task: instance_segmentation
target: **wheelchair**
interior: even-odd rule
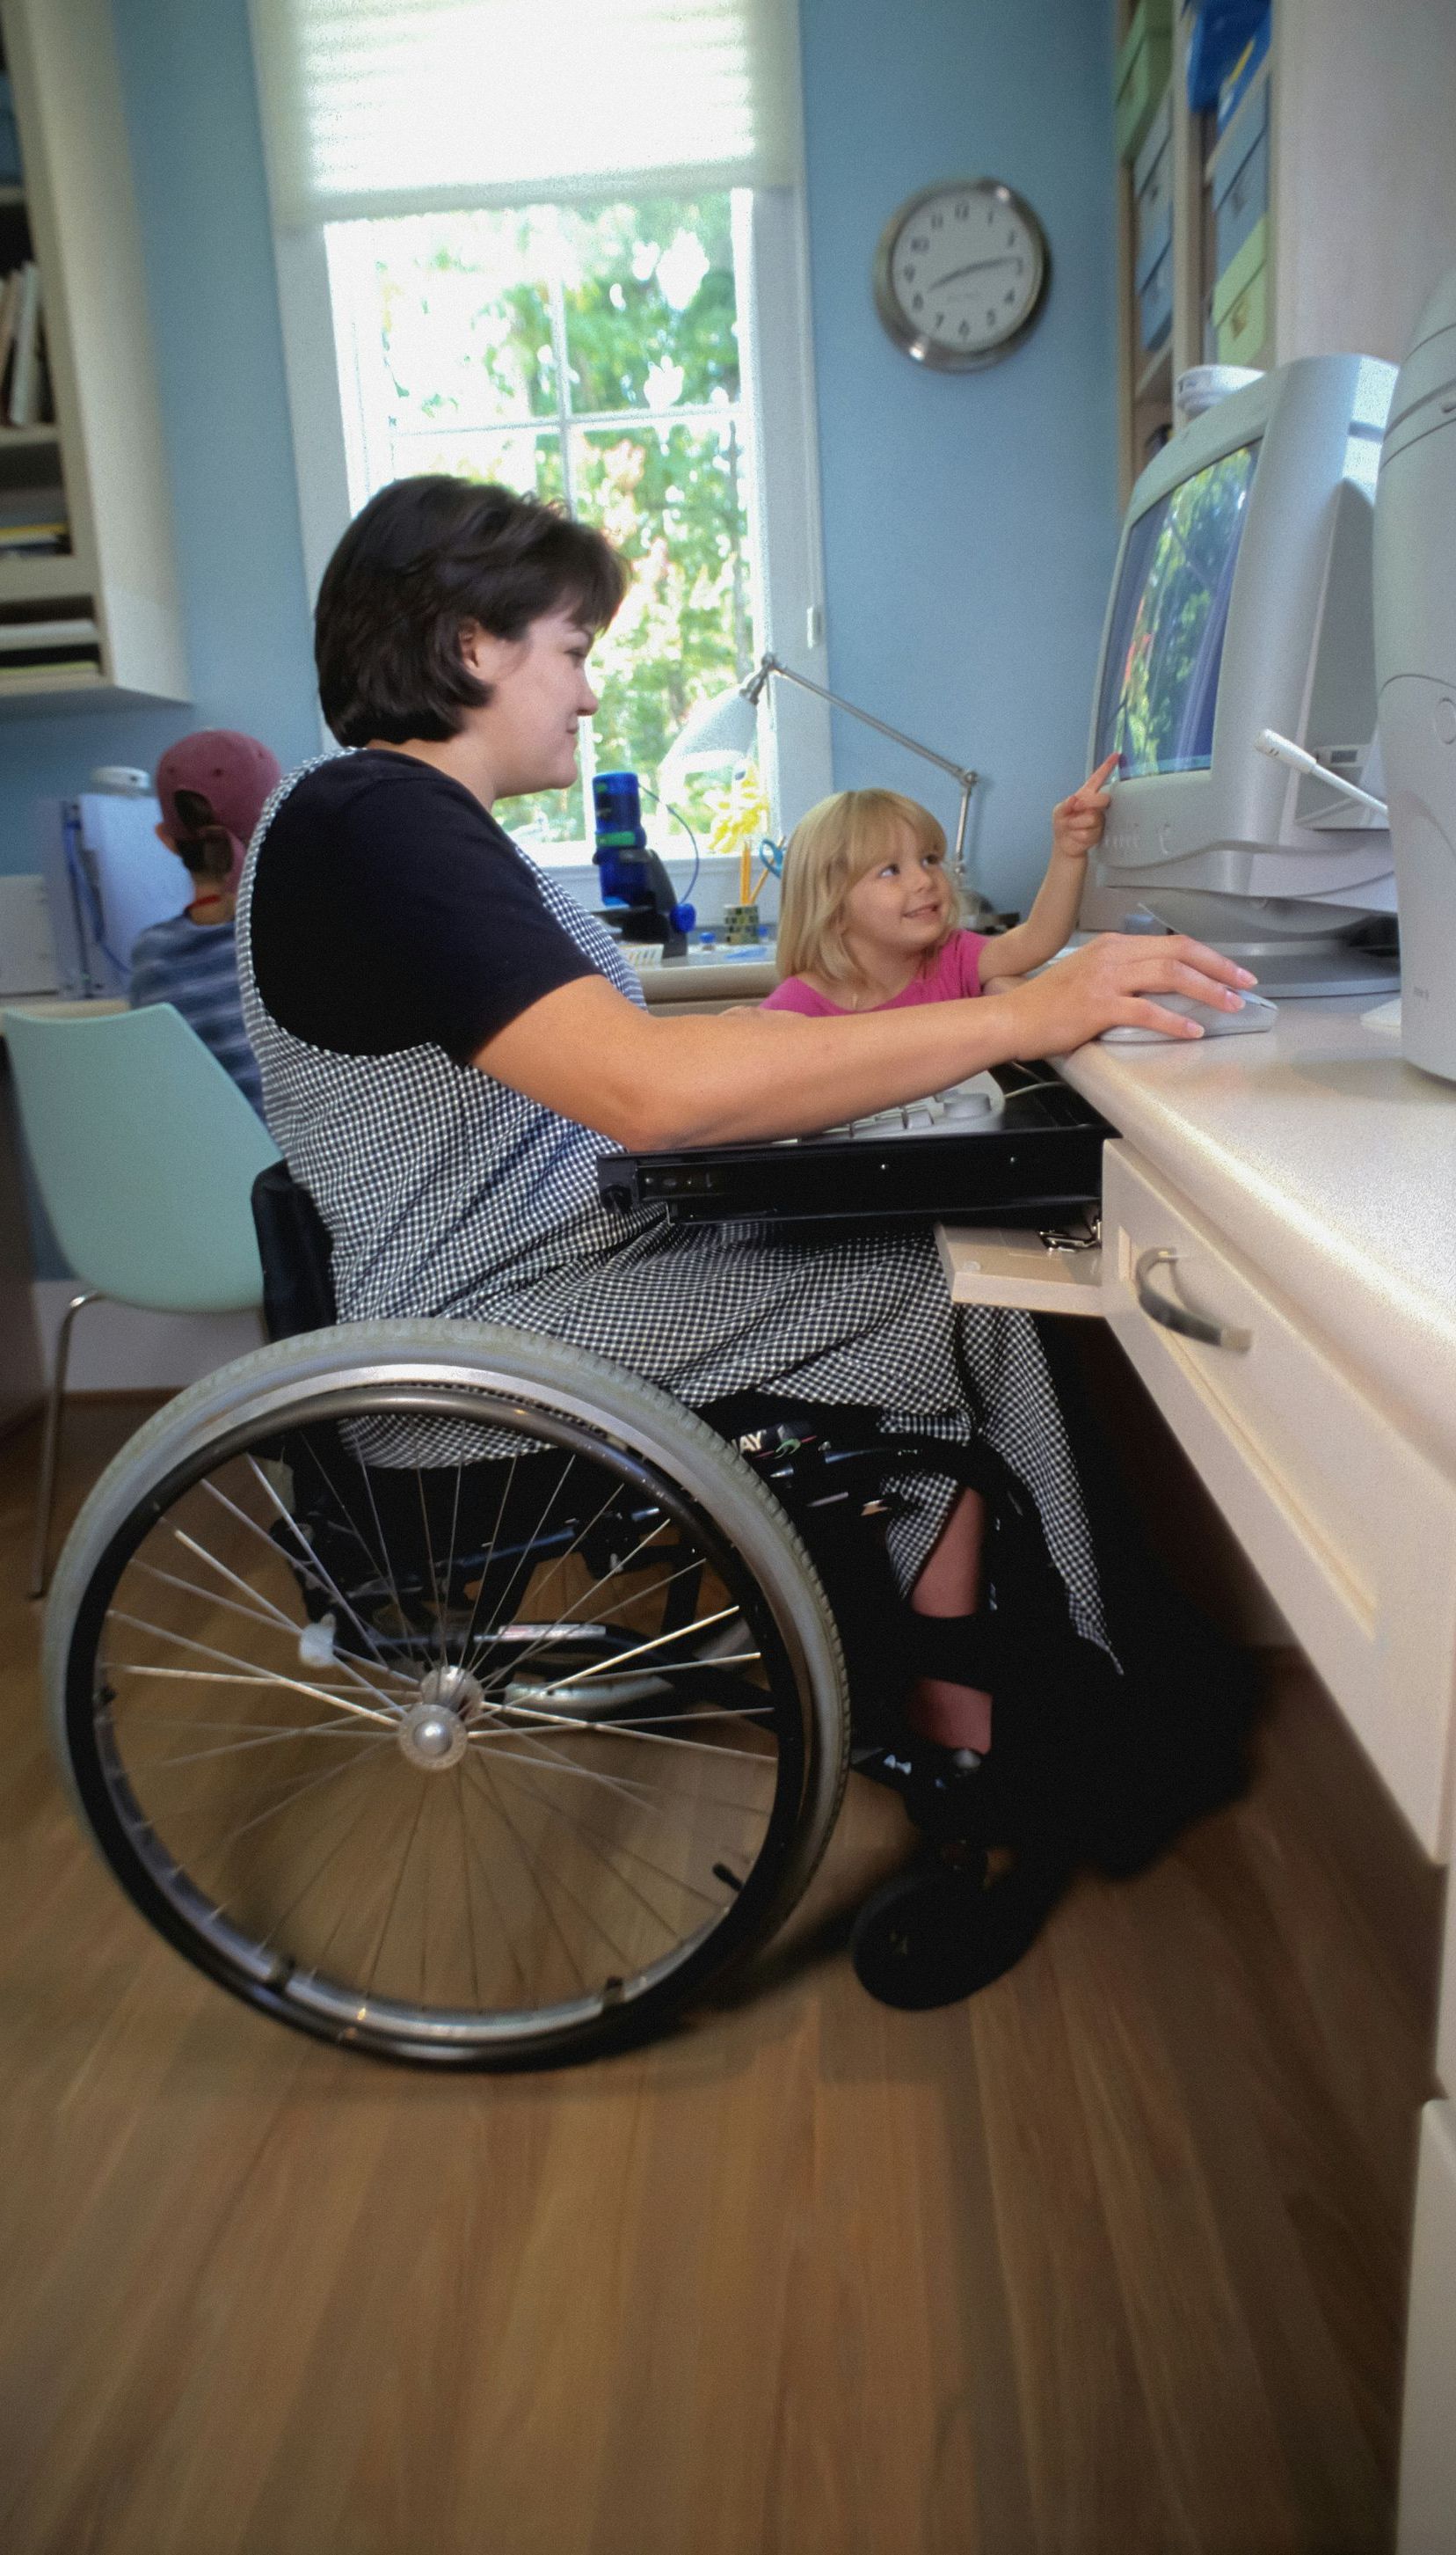
[[[348,2049],[438,2066],[546,2065],[604,2051],[659,2028],[766,1941],[805,1889],[828,1841],[847,1780],[852,1733],[895,1736],[882,1708],[906,1625],[877,1530],[887,1467],[916,1454],[850,1413],[829,1434],[772,1401],[699,1415],[608,1361],[507,1326],[444,1320],[333,1324],[322,1225],[280,1165],[255,1192],[272,1341],[171,1401],[127,1443],[86,1501],[57,1569],[47,1617],[43,1673],[53,1742],[81,1823],[133,1904],[186,1959],[257,2009]],[[867,1959],[916,1960],[915,1912],[936,1939],[974,1914],[952,1872],[979,1853],[944,1820],[930,1869],[893,1886]]]

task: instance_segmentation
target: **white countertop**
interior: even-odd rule
[[[1087,1045],[1061,1064],[1068,1080],[1274,1283],[1353,1369],[1403,1412],[1411,1429],[1448,1468],[1456,1465],[1456,1085],[1444,1085],[1403,1062],[1397,1038],[1362,1026],[1363,1005],[1294,1002],[1281,1005],[1277,1027],[1268,1034],[1188,1044]]]

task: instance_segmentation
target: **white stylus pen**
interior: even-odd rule
[[[1270,728],[1263,728],[1254,739],[1258,750],[1303,774],[1313,777],[1341,795],[1377,814],[1384,823],[1389,823],[1389,809],[1386,802],[1336,774],[1295,743]]]

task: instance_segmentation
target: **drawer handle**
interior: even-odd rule
[[[1252,1331],[1231,1325],[1219,1324],[1154,1291],[1151,1273],[1159,1266],[1176,1267],[1178,1255],[1169,1248],[1153,1248],[1142,1253],[1135,1266],[1134,1282],[1139,1305],[1149,1317],[1161,1326],[1206,1345],[1244,1352],[1252,1346]]]

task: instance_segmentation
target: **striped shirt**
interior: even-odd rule
[[[162,1003],[173,1004],[262,1116],[261,1073],[243,1024],[233,921],[199,924],[183,913],[150,926],[139,937],[132,951],[130,1001],[133,1008]]]

